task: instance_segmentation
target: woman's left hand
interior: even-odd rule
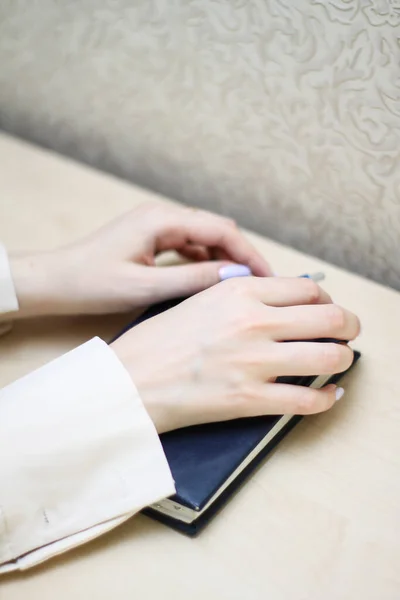
[[[107,225],[83,240],[66,247],[50,252],[10,257],[12,274],[20,306],[19,316],[121,312],[170,298],[194,294],[230,277],[243,275],[268,276],[272,274],[269,265],[238,229],[234,221],[205,211],[156,202],[141,205]],[[186,258],[196,261],[189,264],[159,267],[154,263],[158,254],[173,249]]]

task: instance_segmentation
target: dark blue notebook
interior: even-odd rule
[[[175,481],[176,492],[174,496],[146,509],[144,513],[174,528],[192,535],[198,533],[235,490],[248,476],[272,448],[300,421],[301,416],[271,416],[242,419],[196,426],[177,430],[161,435],[161,441]],[[327,383],[338,381],[345,373],[329,377],[286,377],[278,380],[299,385],[312,385],[318,388]],[[161,303],[150,308],[140,317],[126,328],[120,335],[137,324],[178,304],[182,299]],[[355,352],[353,366],[360,356],[359,352]]]

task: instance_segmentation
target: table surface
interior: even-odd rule
[[[201,600],[205,598],[296,600],[399,600],[400,594],[400,394],[398,381],[400,321],[400,294],[396,292],[258,236],[249,234],[279,274],[294,275],[307,271],[326,271],[325,287],[335,300],[360,315],[363,332],[356,345],[364,354],[357,368],[344,379],[345,397],[330,412],[304,419],[197,539],[188,538],[140,515],[103,537],[26,573],[6,576],[0,579],[0,600],[97,599],[156,598]],[[89,168],[2,135],[0,141],[0,239],[11,249],[41,249],[63,244],[95,228],[139,202],[155,198],[153,194]],[[0,340],[0,387],[97,334],[108,340],[127,319],[123,316],[46,320],[18,323],[11,334]]]

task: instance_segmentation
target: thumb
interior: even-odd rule
[[[174,297],[189,296],[199,292],[212,286],[223,280],[235,277],[251,276],[251,271],[248,266],[220,261],[206,261],[198,263],[194,263],[176,266],[160,267],[154,267],[152,275],[153,279],[151,289],[155,296],[149,300],[152,302],[156,302]]]

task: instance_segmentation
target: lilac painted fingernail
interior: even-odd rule
[[[230,278],[250,276],[252,274],[250,268],[244,265],[237,264],[228,265],[220,268],[219,273],[220,281],[222,281]]]
[[[345,392],[345,390],[343,388],[339,387],[337,387],[335,392],[336,400],[336,401],[340,400],[343,396]]]

